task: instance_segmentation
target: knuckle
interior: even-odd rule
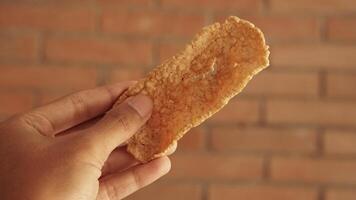
[[[104,87],[107,95],[108,95],[112,103],[113,102],[117,99],[117,96],[111,87]]]
[[[46,116],[40,112],[35,111],[31,111],[33,112],[30,112],[20,116],[19,119],[23,124],[36,132],[42,135],[48,135],[55,130],[55,128],[53,122]]]
[[[74,114],[77,118],[77,116],[85,115],[85,117],[90,116],[90,112],[89,111],[88,106],[85,100],[85,97],[87,93],[87,91],[82,91],[77,93],[76,93],[69,96],[68,98],[72,106],[73,106]]]
[[[113,120],[117,125],[121,129],[124,131],[132,131],[135,127],[138,123],[139,124],[141,125],[142,121],[138,114],[126,105],[124,109],[121,105],[118,109],[113,109],[107,113],[109,118]]]
[[[137,168],[134,168],[132,171],[132,176],[135,187],[138,189],[144,186],[142,177],[141,177],[139,172],[138,172]]]
[[[130,121],[126,115],[122,115],[117,118],[117,122],[124,132],[125,131],[131,131],[132,127],[131,123],[130,122]]]
[[[103,197],[104,195],[103,199],[108,200],[121,199],[120,195],[119,197],[119,192],[117,187],[113,184],[108,183],[106,182],[101,183],[103,184]]]

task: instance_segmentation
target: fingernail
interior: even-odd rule
[[[138,96],[130,97],[128,100],[128,105],[130,106],[138,112],[141,117],[145,117],[149,115],[151,113],[152,107],[152,100],[148,97],[144,95],[136,95]]]

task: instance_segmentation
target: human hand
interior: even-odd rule
[[[170,160],[166,156],[141,165],[122,147],[118,147],[133,135],[150,117],[152,106],[151,100],[145,96],[130,97],[126,101],[112,109],[103,116],[105,112],[109,110],[117,98],[132,82],[125,82],[117,84],[79,92],[60,99],[52,103],[20,115],[15,116],[0,124],[0,193],[3,200],[13,199],[60,200],[107,200],[122,199],[137,190],[151,183],[168,172],[170,168]]]

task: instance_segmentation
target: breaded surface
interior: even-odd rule
[[[134,135],[128,143],[127,150],[136,158],[142,162],[146,162],[157,157],[164,155],[170,145],[178,140],[190,129],[198,125],[222,108],[229,100],[243,89],[251,77],[269,65],[268,59],[269,53],[262,32],[252,24],[236,17],[230,17],[223,23],[218,23],[205,27],[185,49],[184,51],[169,59],[149,73],[146,78],[130,88],[118,99],[117,105],[128,97],[141,93],[150,96],[153,101],[153,107],[152,116],[139,132]]]

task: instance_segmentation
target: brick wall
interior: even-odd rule
[[[356,0],[157,0],[61,0],[2,0],[0,4],[0,118],[4,118],[73,91],[113,82],[141,77],[154,66],[181,49],[201,27],[214,21],[219,21],[232,14],[251,20],[264,31],[271,50],[271,67],[252,80],[243,93],[236,98],[223,110],[203,125],[191,131],[179,144],[179,149],[173,158],[173,168],[171,173],[157,183],[127,199],[186,200],[218,200],[222,199],[265,200],[350,200],[356,197]]]

